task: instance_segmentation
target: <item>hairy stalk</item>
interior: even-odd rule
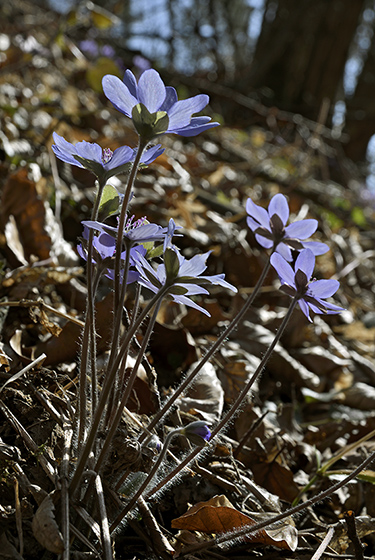
[[[119,405],[118,405],[116,413],[106,437],[102,448],[94,469],[98,473],[107,455],[108,451],[121,419],[125,407],[131,392],[139,367],[141,363],[151,335],[154,327],[157,315],[161,305],[162,299],[159,299],[155,306],[153,314],[149,321],[143,341],[134,366],[132,370]]]
[[[303,503],[291,508],[280,514],[276,515],[272,518],[254,525],[243,528],[237,531],[232,531],[230,535],[225,535],[210,540],[204,543],[188,547],[180,556],[190,555],[196,552],[204,550],[216,545],[221,544],[234,539],[256,533],[261,530],[288,517],[296,514],[327,498],[341,488],[347,485],[350,481],[356,477],[370,464],[375,460],[375,450],[349,475],[326,490],[311,498]]]
[[[116,528],[121,521],[134,506],[139,498],[143,493],[147,487],[152,481],[153,478],[163,461],[167,452],[170,443],[173,437],[180,434],[180,430],[177,429],[170,432],[166,438],[165,442],[161,451],[156,461],[147,476],[138,489],[127,504],[124,509],[114,521],[111,525],[110,530],[111,534]],[[199,450],[202,448],[198,448]]]
[[[120,276],[121,254],[123,235],[126,219],[129,201],[131,193],[143,151],[146,149],[147,144],[140,139],[138,147],[137,153],[130,172],[121,209],[118,226],[118,233],[116,243],[115,268],[114,290],[115,292],[115,304],[114,309],[119,309],[121,304],[120,299]],[[114,343],[117,347],[117,341],[114,340]]]
[[[76,466],[75,472],[71,481],[70,488],[71,496],[75,493],[84,470],[90,453],[93,447],[95,441],[105,407],[107,403],[111,388],[116,376],[117,370],[127,350],[128,345],[143,321],[156,303],[167,293],[169,286],[164,286],[149,302],[131,328],[127,333],[112,369],[108,373],[103,385],[102,390],[92,422],[89,433]]]
[[[203,357],[194,369],[179,386],[174,392],[173,394],[154,417],[147,427],[148,432],[152,430],[166,414],[177,399],[181,394],[192,382],[201,369],[215,353],[231,332],[235,329],[246,313],[252,304],[268,273],[270,266],[270,255],[266,264],[251,295],[237,314],[219,337]],[[145,437],[145,432],[138,438],[141,443]]]
[[[212,432],[211,439],[215,437],[223,427],[227,425],[238,411],[252,385],[262,372],[270,357],[276,345],[279,341],[286,327],[299,298],[294,298],[273,341],[267,350],[263,358],[255,372],[225,416]],[[176,475],[200,453],[201,448],[196,448],[172,471],[146,496],[150,497],[163,487],[167,483],[173,479]],[[118,525],[134,504],[140,492],[138,489],[135,500],[131,500],[124,510],[120,513],[112,524],[111,531]],[[156,464],[160,464],[159,459]]]
[[[114,322],[115,324],[111,346],[111,350],[107,368],[107,372],[111,369],[118,349],[118,343],[122,321],[123,309],[123,303],[120,309],[115,307],[114,314]],[[131,243],[126,248],[125,263],[121,289],[121,301],[124,302],[125,298],[128,274],[130,266],[130,253]],[[119,375],[117,375],[112,388],[109,406],[108,405],[107,418],[109,419],[112,415],[114,404],[118,395],[118,387]]]
[[[96,353],[94,299],[93,271],[94,267],[92,260],[93,254],[93,247],[94,231],[90,228],[87,250],[87,293],[85,323],[82,338],[79,383],[79,406],[78,429],[78,449],[82,444],[85,437],[85,433],[87,425],[87,377],[89,366],[89,356],[91,355],[92,396],[97,393],[96,358]],[[99,181],[98,186],[98,190],[91,216],[91,220],[97,220],[100,202],[105,182]],[[94,412],[92,399],[92,415]]]
[[[294,298],[273,341],[267,350],[256,370],[229,410],[212,432],[211,437],[211,442],[215,436],[229,423],[239,410],[248,392],[265,367],[276,345],[280,339],[286,327],[296,305],[298,301],[298,298]],[[193,460],[200,451],[199,449],[194,449],[191,453],[152,490],[147,497],[150,497],[171,480],[188,464]]]

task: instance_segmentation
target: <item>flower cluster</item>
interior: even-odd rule
[[[111,101],[115,108],[132,119],[140,136],[145,135],[148,140],[160,134],[171,133],[187,137],[194,136],[219,124],[211,121],[210,117],[192,117],[193,114],[198,113],[209,103],[208,95],[201,94],[194,97],[179,101],[176,90],[172,87],[165,86],[159,74],[154,69],[143,71],[138,82],[131,71],[127,70],[122,81],[115,75],[105,75],[102,82],[104,94]]]
[[[312,251],[314,255],[321,255],[327,252],[330,248],[324,243],[305,240],[315,233],[318,226],[317,220],[313,219],[307,219],[295,222],[286,226],[289,216],[289,207],[285,196],[281,194],[276,194],[271,200],[267,210],[257,205],[249,198],[246,204],[246,210],[248,214],[247,221],[249,228],[253,231],[258,242],[262,247],[275,250],[283,256],[288,261],[292,261],[292,250],[300,251],[304,248],[308,248]]]
[[[210,293],[202,286],[207,285],[219,285],[232,291],[237,292],[236,288],[225,280],[223,274],[208,276],[201,276],[207,267],[206,262],[210,252],[200,255],[196,255],[189,260],[183,257],[176,248],[167,248],[164,253],[164,262],[159,264],[155,270],[143,255],[139,254],[135,265],[140,275],[138,282],[156,294],[163,286],[169,286],[168,295],[176,302],[196,309],[209,316],[209,312],[190,298],[190,296],[205,294]]]
[[[309,310],[319,314],[334,314],[343,311],[343,308],[325,301],[324,300],[336,293],[339,287],[339,283],[336,279],[324,280],[319,280],[311,279],[315,265],[315,257],[313,253],[310,249],[304,249],[299,254],[296,260],[294,268],[278,253],[274,253],[271,257],[271,263],[278,274],[281,282],[281,289],[290,296],[298,299],[298,303],[302,311],[311,322]]]
[[[103,149],[97,144],[84,141],[79,142],[74,145],[63,138],[54,131],[53,136],[55,144],[51,145],[56,157],[65,162],[80,167],[85,168],[94,173],[99,180],[105,182],[111,177],[129,170],[132,162],[134,161],[136,155],[136,151],[128,146],[121,146],[113,151],[108,148]],[[150,148],[141,155],[141,163],[148,165],[164,152],[159,143],[159,145]]]

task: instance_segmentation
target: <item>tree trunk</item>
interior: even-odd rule
[[[278,2],[268,0],[263,24],[251,69],[242,88],[244,92],[250,88],[270,88],[268,104],[273,104],[283,109],[301,113],[312,118],[316,118],[323,99],[328,98],[334,103],[337,89],[341,82],[350,45],[358,24],[359,17],[365,4],[365,0],[278,0]]]
[[[375,94],[375,39],[373,35],[372,43],[368,53],[353,96],[347,100],[347,111],[345,131],[349,134],[350,139],[348,143],[344,148],[346,155],[355,161],[365,161],[368,142],[375,133],[375,104],[374,100]]]

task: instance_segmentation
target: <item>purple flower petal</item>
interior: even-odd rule
[[[209,129],[221,125],[216,122],[209,122],[206,124],[199,124],[198,120],[201,117],[193,117],[189,125],[183,128],[171,130],[167,131],[171,133],[180,135],[184,137],[190,137],[195,136]]]
[[[288,225],[285,229],[286,236],[291,238],[306,239],[315,233],[318,226],[318,221],[314,219],[307,219],[305,220],[301,220]]]
[[[321,242],[309,241],[304,241],[303,244],[304,248],[307,248],[311,250],[315,256],[323,255],[329,251],[329,246],[326,244]]]
[[[115,169],[113,168],[126,164],[134,159],[134,153],[133,149],[128,146],[122,146],[114,150],[111,160],[103,166],[107,169]]]
[[[340,285],[338,281],[334,279],[328,280],[317,280],[310,283],[307,292],[307,294],[317,298],[324,298],[331,297],[338,290]]]
[[[295,267],[296,272],[298,269],[305,273],[307,280],[310,280],[314,270],[315,264],[315,258],[313,252],[308,249],[303,249],[299,254],[296,260]]]
[[[155,70],[151,69],[143,72],[138,81],[138,98],[140,103],[143,103],[150,113],[157,112],[164,101],[166,96],[166,92],[164,84],[158,73]]]
[[[278,244],[276,250],[286,261],[290,262],[294,259],[293,258],[291,250],[285,243],[282,242]]]
[[[255,237],[258,243],[263,247],[268,249],[272,247],[273,247],[273,242],[270,240],[260,235],[256,234]]]
[[[138,97],[138,91],[137,82],[135,77],[133,73],[128,69],[125,72],[124,76],[123,81],[125,85],[128,89],[130,93],[133,97],[137,99]]]
[[[165,89],[166,90],[166,94],[165,98],[163,102],[159,108],[159,111],[164,111],[168,113],[171,108],[178,100],[177,92],[176,92],[175,88],[174,88],[170,86],[166,86]]]
[[[109,100],[111,101],[115,108],[129,117],[131,117],[133,107],[138,104],[138,100],[130,93],[128,88],[117,76],[111,75],[105,75],[102,81],[102,85],[104,93]]]
[[[294,287],[295,287],[295,272],[285,259],[279,254],[276,252],[271,255],[270,259],[272,267],[274,267],[282,282]]]
[[[270,224],[269,215],[267,211],[263,207],[256,205],[249,197],[246,204],[246,211],[249,216],[258,222],[262,226],[269,230],[270,230]]]
[[[268,209],[268,213],[270,218],[275,214],[277,214],[281,220],[284,226],[287,222],[289,217],[289,207],[285,196],[280,193],[272,197],[271,201],[270,201]]]
[[[201,94],[194,97],[179,101],[175,102],[168,113],[169,119],[169,127],[171,130],[188,126],[191,122],[193,114],[200,112],[209,102],[209,96]]]
[[[211,314],[205,309],[197,304],[197,303],[190,299],[186,296],[172,296],[174,301],[178,303],[183,304],[189,307],[191,307],[203,313],[209,317],[211,317]]]
[[[300,308],[309,321],[312,322],[312,320],[309,314],[309,306],[305,301],[304,299],[299,299],[298,302]]]

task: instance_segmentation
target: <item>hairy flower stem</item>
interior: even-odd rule
[[[166,438],[165,442],[156,462],[155,462],[147,476],[130,500],[123,511],[122,510],[116,519],[115,519],[110,528],[111,533],[116,529],[118,525],[125,516],[129,513],[136,503],[139,498],[144,492],[148,485],[151,483],[154,476],[162,463],[164,459],[170,443],[173,437],[181,433],[179,429],[177,429],[170,432]],[[198,448],[199,450],[202,448]]]
[[[123,394],[115,415],[111,424],[95,466],[95,471],[99,473],[99,471],[107,455],[108,449],[112,442],[113,438],[120,423],[123,412],[129,398],[137,373],[145,352],[155,324],[162,300],[163,299],[159,299],[155,306],[153,314],[149,321],[140,350],[139,350],[137,358],[128,380]]]
[[[132,245],[130,242],[126,244],[126,250],[124,268],[123,277],[121,287],[120,302],[121,300],[121,308],[115,307],[114,320],[113,318],[114,323],[111,347],[111,350],[107,367],[107,371],[109,371],[113,365],[115,359],[117,354],[119,341],[122,322],[123,311],[123,307],[125,300],[127,285],[127,281],[130,265],[130,250]]]
[[[143,151],[144,151],[147,145],[148,144],[141,140],[139,142],[137,153],[130,172],[121,209],[118,226],[118,231],[116,243],[114,289],[114,303],[115,301],[114,309],[121,313],[122,305],[124,303],[120,301],[121,288],[120,290],[121,282],[120,284],[121,253],[123,238],[123,233],[125,225],[129,201]],[[118,340],[114,340],[113,342],[117,347]]]
[[[356,477],[370,464],[375,460],[375,450],[349,475],[326,490],[323,491],[302,503],[296,506],[291,508],[280,514],[276,515],[272,518],[254,525],[248,526],[237,531],[231,531],[229,535],[223,535],[200,544],[188,547],[180,556],[190,555],[196,552],[204,550],[216,545],[221,544],[234,539],[256,533],[261,530],[288,517],[298,513],[331,496],[334,492],[347,485],[350,481]]]
[[[154,417],[147,427],[148,432],[152,430],[166,414],[171,407],[184,390],[188,387],[202,368],[215,353],[231,332],[235,329],[246,313],[252,304],[262,285],[267,275],[270,268],[270,255],[266,264],[251,295],[244,304],[242,308],[207,352],[194,369],[179,386],[174,392],[174,393]],[[144,432],[139,438],[139,441],[142,442],[146,436]]]
[[[94,265],[92,261],[93,255],[93,247],[94,231],[90,228],[87,249],[87,295],[85,321],[82,338],[79,384],[79,407],[78,430],[78,448],[81,446],[84,440],[87,423],[87,376],[89,368],[89,358],[91,355],[91,378],[92,384],[91,388],[92,392],[92,415],[94,412],[94,405],[96,402],[97,386],[96,363],[96,353],[94,299]],[[99,208],[102,193],[105,185],[105,181],[99,181],[98,186],[98,190],[91,216],[91,220],[97,220]]]
[[[111,388],[116,376],[117,370],[121,363],[126,353],[129,343],[146,317],[157,302],[164,297],[170,286],[164,286],[150,301],[144,309],[133,325],[128,331],[122,344],[113,368],[108,372],[104,382],[96,410],[93,417],[89,433],[82,449],[82,453],[78,460],[75,471],[70,486],[71,497],[75,493],[82,475],[86,466],[87,460],[95,442],[104,410],[107,404]]]
[[[226,426],[238,412],[245,398],[253,384],[262,372],[268,361],[276,345],[279,341],[288,323],[298,301],[298,298],[294,298],[285,316],[273,341],[267,350],[256,370],[229,410],[220,422],[213,430],[211,436],[211,441]],[[151,496],[162,488],[167,483],[175,477],[185,466],[191,462],[200,451],[199,449],[194,449],[186,458],[157,485],[147,497]]]

